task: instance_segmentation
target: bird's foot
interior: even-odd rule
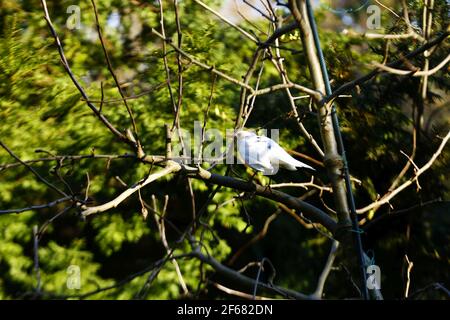
[[[271,184],[271,178],[269,178],[269,182],[268,183],[265,187],[265,191],[264,189],[265,193],[267,190],[271,193],[272,193]]]
[[[257,172],[256,170],[254,173],[248,181],[249,185],[250,184],[253,182],[255,175],[256,177]]]

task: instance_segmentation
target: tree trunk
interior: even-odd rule
[[[315,101],[317,107],[321,134],[324,150],[324,164],[331,182],[333,191],[335,207],[337,214],[340,228],[346,230],[352,227],[347,199],[345,183],[343,172],[343,163],[342,158],[339,154],[332,119],[331,110],[332,102],[324,103],[320,101]],[[302,43],[307,59],[309,69],[315,89],[325,96],[325,83],[321,71],[319,60],[317,55],[311,28],[308,18],[306,0],[291,0],[290,4],[292,12],[300,28]]]

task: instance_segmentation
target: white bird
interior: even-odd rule
[[[314,170],[316,170],[310,166],[295,159],[291,156],[279,145],[273,140],[264,136],[259,136],[252,132],[240,130],[236,133],[237,141],[237,149],[240,156],[244,162],[255,170],[263,172],[264,175],[272,175],[277,173],[279,167],[282,167],[291,171],[296,171],[296,167],[302,167]]]

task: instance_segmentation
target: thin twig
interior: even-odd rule
[[[224,292],[229,295],[236,296],[236,297],[251,300],[272,300],[272,299],[267,297],[261,296],[255,296],[244,292],[229,288],[217,283],[210,281],[209,281],[214,287],[223,292]]]
[[[254,288],[255,284],[255,280],[244,275],[222,264],[211,256],[207,256],[202,253],[198,250],[192,252],[192,255],[207,264],[211,266],[217,272],[240,283],[242,285],[249,288]],[[280,294],[286,298],[305,300],[314,299],[313,297],[291,290],[276,286],[260,282],[258,286],[263,289],[276,294]]]
[[[281,209],[277,209],[274,213],[267,218],[262,229],[255,236],[236,251],[236,252],[231,258],[228,263],[229,265],[233,265],[236,261],[242,254],[245,251],[252,245],[264,238],[268,231],[270,225],[278,216],[281,212]]]
[[[34,246],[33,245],[34,251],[34,267],[36,274],[36,279],[37,283],[36,286],[36,292],[38,295],[41,291],[41,277],[39,263],[39,252],[38,254],[39,246],[39,241],[38,226],[34,224],[33,228],[33,232]]]
[[[111,160],[115,159],[132,158],[136,158],[136,156],[131,154],[115,155],[100,155],[90,154],[88,155],[55,155],[51,157],[40,158],[36,159],[26,160],[19,162],[12,163],[0,165],[0,171],[19,166],[23,165],[23,163],[29,164],[39,162],[45,162],[58,161],[62,159],[74,160],[91,159],[104,159]]]
[[[182,55],[190,61],[196,65],[200,67],[210,71],[227,80],[231,82],[247,89],[252,92],[254,91],[252,87],[228,75],[212,66],[210,66],[200,61],[171,42],[171,40],[167,38],[159,32],[152,28],[152,33],[159,37],[161,39],[169,44],[174,50]]]
[[[148,95],[154,91],[159,89],[167,85],[167,81],[164,81],[160,83],[150,87],[150,89],[144,90],[137,94],[123,97],[124,98],[114,99],[104,100],[103,86],[103,82],[101,82],[101,96],[100,100],[91,99],[89,102],[94,103],[100,103],[99,111],[101,112],[102,108],[101,109],[102,105],[107,104],[121,103],[124,99],[127,100],[137,99]],[[83,98],[81,98],[82,101],[87,101]]]
[[[413,183],[418,179],[420,175],[427,171],[433,164],[442,152],[446,144],[450,139],[450,130],[443,139],[436,151],[425,165],[423,165],[420,169],[415,171],[415,175],[395,189],[387,193],[382,197],[378,200],[375,201],[363,208],[357,210],[358,214],[364,213],[389,202],[394,197]]]
[[[449,36],[450,32],[448,31],[444,31],[438,36],[434,39],[426,43],[420,47],[412,51],[405,55],[401,58],[386,65],[388,67],[394,68],[399,66],[403,64],[406,59],[410,59],[417,56],[421,54],[427,50],[436,46],[441,43]],[[375,69],[365,75],[358,78],[352,81],[346,83],[334,90],[332,94],[324,98],[323,104],[332,100],[338,96],[343,94],[368,81],[383,71],[378,68]]]
[[[290,103],[291,109],[294,115],[300,130],[305,137],[308,141],[323,158],[324,153],[319,145],[312,135],[310,134],[301,121],[300,116],[297,110],[297,106],[296,106],[294,97],[291,92],[289,88],[285,88],[286,93],[288,97]],[[282,57],[279,49],[275,49],[275,57],[271,60],[274,65],[278,71],[280,75],[281,79],[284,84],[291,83],[288,77],[287,72],[284,66]],[[281,24],[281,20],[276,26],[278,31],[282,28]],[[279,40],[276,36],[274,39],[276,45],[278,46]],[[297,23],[295,23],[289,26],[298,27]]]
[[[275,22],[275,20],[270,16],[269,16],[257,7],[249,2],[247,1],[249,0],[243,0],[243,2],[253,9],[259,13],[265,18],[269,20],[271,22]]]
[[[29,207],[14,209],[0,210],[0,214],[5,214],[16,213],[16,214],[28,211],[50,208],[59,204],[67,201],[72,200],[72,196],[67,196],[62,198],[61,198],[46,204],[30,206]]]
[[[64,197],[68,197],[68,195],[63,191],[59,188],[54,185],[44,178],[33,168],[27,163],[23,161],[11,150],[0,140],[0,146],[2,146],[10,155],[24,166],[30,171],[42,182],[52,189],[60,194]]]
[[[74,207],[72,206],[70,206],[65,208],[59,212],[51,218],[46,221],[40,228],[37,234],[38,235],[38,239],[41,239],[46,230],[51,223],[64,214]]]
[[[444,286],[443,284],[439,283],[435,282],[437,283],[432,283],[428,285],[423,288],[419,289],[413,293],[408,297],[408,299],[412,299],[425,292],[432,289],[435,290],[440,290],[444,292],[446,294],[447,298],[450,298],[450,290],[445,287]]]
[[[134,143],[128,139],[125,135],[115,128],[109,121],[91,102],[85,91],[81,85],[75,77],[72,71],[66,58],[62,44],[56,31],[51,21],[47,7],[46,0],[41,0],[43,7],[44,11],[45,19],[53,37],[59,53],[63,66],[65,70],[80,93],[88,106],[105,126],[116,136],[122,141],[134,148],[136,147]]]
[[[231,21],[215,10],[208,6],[206,4],[199,0],[194,0],[194,2],[195,2],[218,17],[220,19],[225,22],[229,25],[237,30],[246,37],[257,44],[259,42],[259,40],[236,24]]]
[[[159,216],[155,214],[154,217],[159,230],[161,240],[168,256],[169,257],[173,256],[173,251],[170,247],[167,240],[164,222],[165,221],[163,218],[166,214],[169,199],[169,195],[165,195],[164,205],[162,210]],[[170,259],[174,267],[181,287],[183,291],[184,295],[188,295],[189,291],[187,287],[183,277],[178,263],[176,259]],[[154,205],[154,211],[156,212],[159,210],[156,206],[156,197],[152,194],[152,198]]]
[[[409,295],[410,283],[411,279],[410,277],[411,271],[413,267],[413,262],[409,260],[408,256],[405,253],[405,262],[407,263],[406,276],[406,283],[405,287],[404,298],[407,299]]]
[[[140,147],[140,143],[139,141],[137,128],[133,113],[129,105],[115,73],[107,50],[104,41],[99,20],[98,11],[95,2],[95,0],[91,0],[94,12],[98,36],[101,43],[102,48],[107,65],[108,70],[113,78],[119,93],[121,97],[129,115],[133,130],[137,140],[137,146]],[[103,95],[103,89],[102,92]]]

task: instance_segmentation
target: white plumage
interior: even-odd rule
[[[272,175],[277,173],[279,167],[282,167],[292,171],[295,171],[297,167],[302,167],[314,170],[312,167],[295,159],[291,156],[280,146],[273,140],[264,136],[259,136],[252,132],[240,130],[236,133],[237,141],[237,148],[239,155],[244,162],[255,170],[263,172],[264,175]]]

